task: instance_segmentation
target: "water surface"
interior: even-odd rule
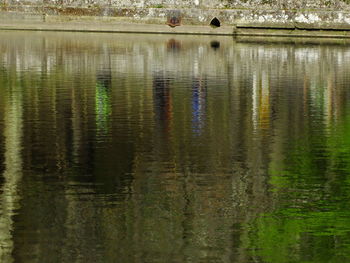
[[[350,46],[345,43],[297,42],[262,42],[255,39],[240,40],[227,37],[209,37],[70,33],[0,32],[0,262],[203,262],[273,263],[294,262],[350,262]]]

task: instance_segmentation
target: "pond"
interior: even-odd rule
[[[198,36],[35,32],[2,32],[0,36],[0,262],[7,262],[209,262],[268,263],[301,262],[315,263],[328,262],[350,262],[350,47],[347,42],[335,41],[243,38]]]

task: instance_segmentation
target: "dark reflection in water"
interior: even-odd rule
[[[170,80],[165,78],[164,78],[163,74],[156,73],[153,80],[154,103],[155,122],[160,125],[159,129],[164,130],[168,133],[171,127],[170,126],[172,116],[172,105],[170,93]]]
[[[272,262],[348,262],[350,258],[350,90],[350,49],[347,45],[251,42],[249,38],[244,42],[223,37],[215,41],[209,37],[113,35],[1,32],[0,44],[0,262]]]
[[[167,49],[170,51],[176,52],[181,50],[181,42],[178,41],[174,39],[171,39],[167,41]]]
[[[210,46],[215,50],[219,48],[220,48],[220,42],[215,40],[210,42]]]

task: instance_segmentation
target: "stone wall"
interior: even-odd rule
[[[225,8],[271,9],[275,10],[282,9],[286,9],[290,10],[297,9],[337,10],[350,9],[350,2],[347,0],[22,0],[24,1],[16,0],[1,0],[0,2],[3,6],[10,5],[34,5],[43,6],[66,7],[89,7],[93,6],[98,7],[116,7],[123,8],[121,7],[150,8],[150,7],[157,8],[218,8],[227,9]]]
[[[44,22],[50,20],[64,22],[78,19],[97,18],[106,20],[117,18],[127,19],[124,22],[141,23],[166,24],[168,18],[175,10],[181,19],[181,25],[209,25],[212,18],[217,17],[223,25],[241,28],[305,29],[350,30],[350,0],[192,0],[78,0],[0,0],[0,23],[17,20],[22,18]]]

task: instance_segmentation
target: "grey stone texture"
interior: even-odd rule
[[[109,7],[128,8],[132,7],[137,8],[203,8],[225,9],[227,8],[260,9],[270,9],[275,10],[286,9],[291,10],[295,9],[340,10],[350,10],[350,0],[0,0],[1,5],[32,5],[43,6],[66,7]]]
[[[300,30],[309,29],[340,30],[350,30],[350,0],[242,0],[127,0],[4,0],[0,0],[0,23],[24,19],[41,22],[52,21],[56,20],[62,22],[79,19],[83,21],[92,21],[96,18],[108,21],[116,18],[123,19],[127,22],[149,24],[166,24],[168,15],[176,11],[181,18],[181,25],[209,25],[211,20],[215,17],[219,19],[222,26],[231,26],[235,28],[296,29]]]

